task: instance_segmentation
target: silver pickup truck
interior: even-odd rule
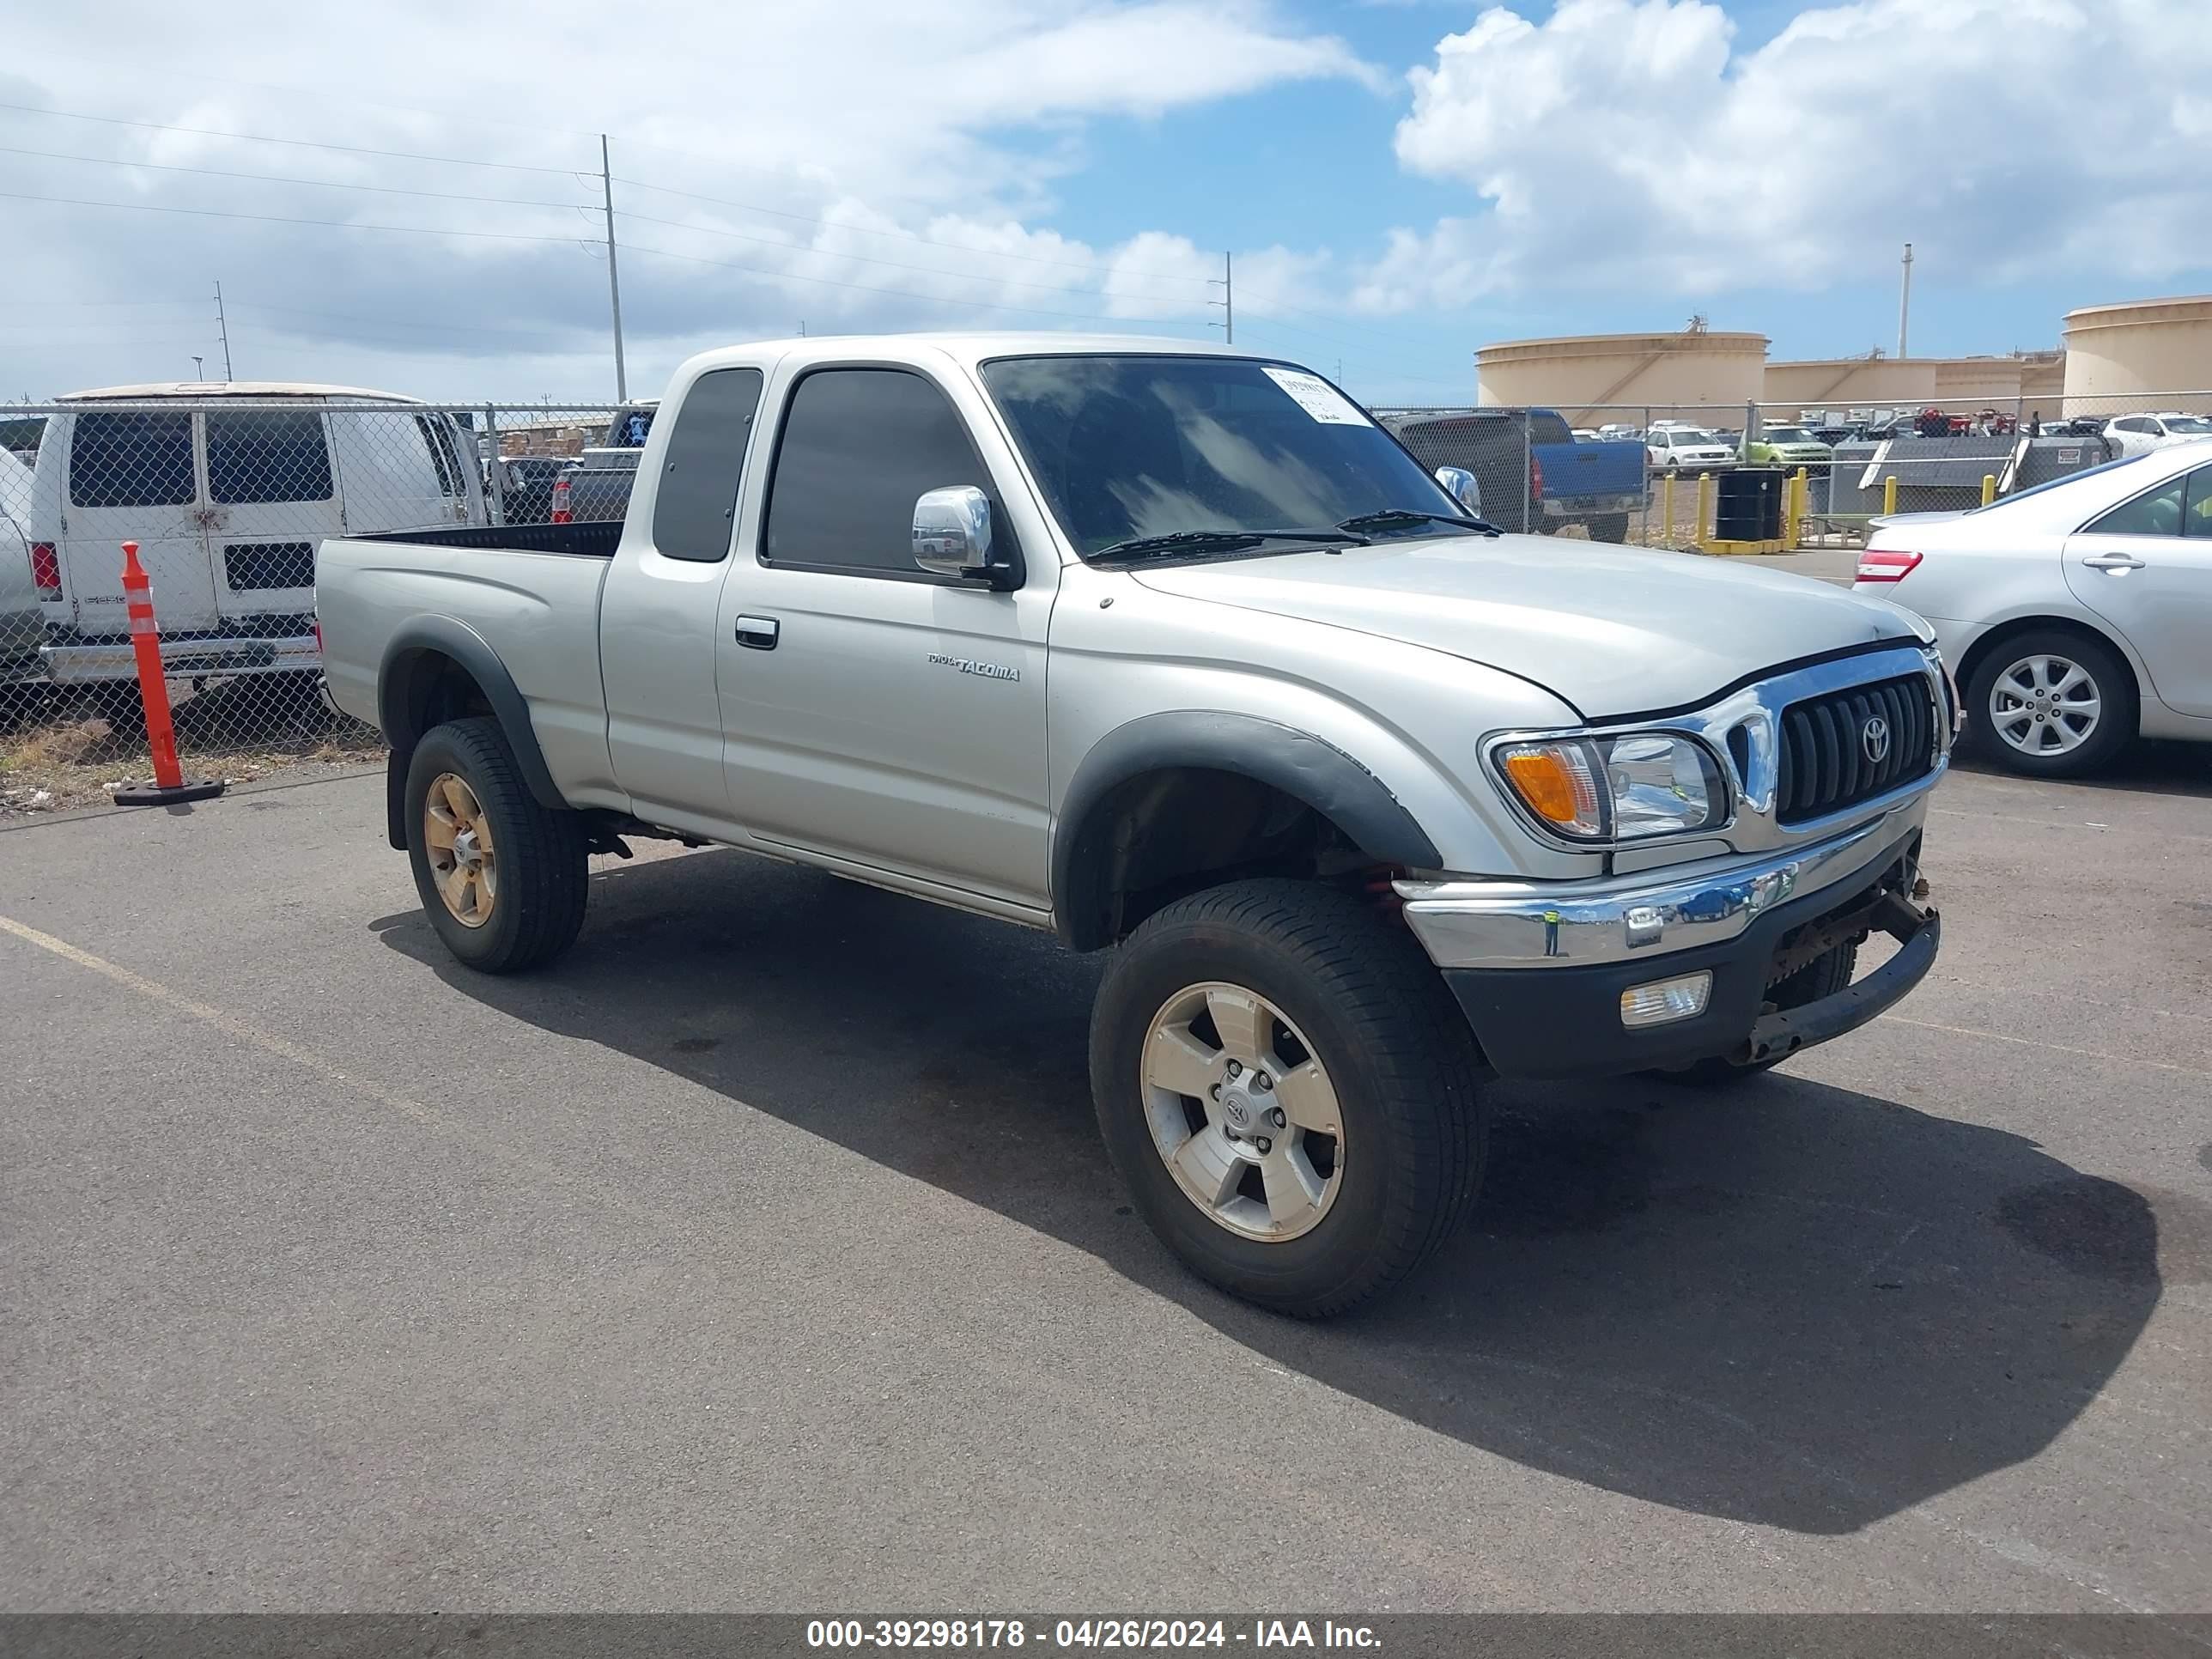
[[[1265,356],[1121,337],[978,336],[784,340],[708,352],[674,375],[623,523],[445,530],[325,543],[317,595],[331,696],[390,739],[387,837],[410,857],[427,918],[460,961],[490,973],[537,967],[568,948],[585,918],[587,857],[641,836],[732,845],[1058,934],[1074,951],[1111,951],[1091,1024],[1091,1085],[1105,1142],[1141,1213],[1196,1273],[1260,1304],[1310,1317],[1344,1310],[1408,1274],[1467,1211],[1483,1168],[1489,1079],[1662,1072],[1692,1085],[1738,1080],[1877,1016],[1928,973],[1939,938],[1918,870],[1926,799],[1947,766],[1959,705],[1924,623],[1840,588],[1714,560],[1497,533],[1322,376]],[[1856,951],[1876,933],[1898,946],[1862,976]]]

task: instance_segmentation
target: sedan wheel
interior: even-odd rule
[[[1966,694],[1972,733],[1990,759],[2008,770],[2032,776],[2081,776],[2108,765],[2136,734],[2137,706],[2134,683],[2120,657],[2105,643],[2075,629],[2039,629],[2014,636],[1973,665]]]
[[[2102,716],[2102,702],[2095,679],[2078,663],[2058,654],[2038,654],[2018,659],[1999,672],[1991,685],[1987,710],[1990,728],[2007,746],[2033,757],[2052,756],[2073,750],[2094,737]]]

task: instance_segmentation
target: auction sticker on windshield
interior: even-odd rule
[[[1262,364],[1263,373],[1280,387],[1316,422],[1334,424],[1370,424],[1366,416],[1328,383],[1311,373]]]

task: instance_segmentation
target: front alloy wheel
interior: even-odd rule
[[[1209,1219],[1240,1237],[1269,1241],[1288,1240],[1310,1230],[1328,1213],[1342,1186],[1344,1159],[1342,1117],[1334,1088],[1303,1035],[1279,1009],[1250,989],[1218,981],[1187,987],[1167,1000],[1152,1018],[1146,1037],[1143,1075],[1146,1114],[1155,1146],[1183,1194]]]

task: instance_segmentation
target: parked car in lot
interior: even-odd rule
[[[1722,562],[1503,534],[1476,520],[1370,416],[1297,364],[1185,343],[1036,334],[783,340],[705,353],[676,372],[623,523],[432,531],[325,543],[318,592],[331,697],[391,741],[385,836],[408,855],[428,922],[461,963],[491,973],[530,969],[568,948],[584,919],[587,856],[640,836],[730,843],[1111,951],[1090,1024],[1091,1083],[1105,1143],[1144,1218],[1191,1267],[1237,1295],[1301,1316],[1338,1313],[1402,1278],[1452,1232],[1481,1171],[1489,1076],[1595,1075],[1662,1068],[1692,1084],[1735,1080],[1874,1018],[1929,971],[1940,923],[1913,902],[1928,795],[1947,766],[1954,712],[1929,633],[1906,611],[1823,584]],[[1857,945],[1878,931],[1900,948],[1854,983]]]
[[[35,465],[29,508],[20,526],[30,541],[46,636],[40,659],[57,683],[135,682],[136,666],[125,612],[120,543],[136,540],[150,580],[165,665],[172,675],[313,672],[320,663],[312,617],[316,544],[342,532],[487,523],[483,489],[464,434],[452,417],[390,394],[294,382],[192,382],[122,386],[70,395],[49,420]]]
[[[555,480],[573,463],[571,457],[530,455],[502,458],[488,465],[488,471],[500,497],[504,522],[512,525],[550,522]]]
[[[37,567],[40,561],[52,560],[51,550],[34,556],[28,541],[14,521],[15,515],[28,511],[33,478],[32,469],[14,451],[0,447],[0,687],[40,676],[39,650],[46,634],[39,589],[45,573]]]
[[[2107,462],[1966,513],[1903,515],[1875,521],[1858,564],[1855,591],[1890,596],[1928,618],[1962,685],[1970,729],[1994,761],[2024,775],[2075,776],[2100,770],[2136,735],[2212,741],[2212,441],[2199,441]]]
[[[1626,538],[1630,515],[1643,503],[1644,479],[1640,445],[1578,442],[1561,416],[1551,410],[1486,407],[1467,410],[1382,411],[1378,417],[1425,465],[1457,465],[1480,480],[1486,516],[1504,529],[1555,533],[1571,525],[1583,525],[1592,539],[1620,542]]]
[[[1750,465],[1782,466],[1786,468],[1825,466],[1833,459],[1832,447],[1812,430],[1801,427],[1779,426],[1763,428],[1745,449],[1745,458]]]
[[[2118,416],[2106,422],[2102,429],[2116,454],[2123,457],[2148,453],[2154,449],[2212,436],[2212,420],[2184,411]]]
[[[1697,428],[1655,426],[1646,435],[1648,464],[1654,469],[1670,473],[1688,472],[1699,474],[1725,471],[1735,465],[1739,456],[1736,447],[1712,431]]]

